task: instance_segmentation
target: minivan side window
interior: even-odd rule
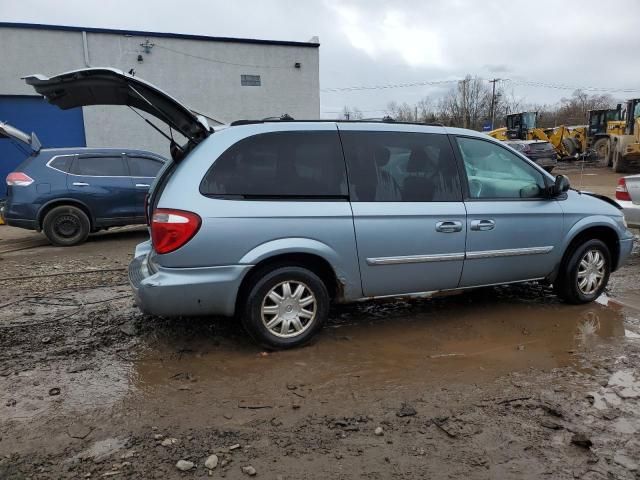
[[[469,184],[469,196],[473,199],[506,199],[539,198],[543,196],[544,178],[541,172],[511,151],[493,142],[475,138],[463,137],[457,137],[457,142],[461,153]]]
[[[72,172],[74,174],[84,176],[111,176],[115,177],[122,176],[129,176],[126,166],[121,156],[113,157],[105,156],[103,157],[77,157],[74,162]]]
[[[138,177],[156,177],[159,171],[162,167],[163,163],[157,160],[144,157],[135,157],[127,156],[128,159],[131,176]]]
[[[346,169],[337,132],[325,131],[292,131],[290,132],[273,132],[255,135],[244,139],[229,148],[216,160],[201,182],[200,191],[203,195],[232,198],[296,198],[347,199]]]
[[[347,163],[351,201],[360,202],[441,202],[462,201],[461,184],[452,148],[446,135],[405,132],[386,132],[344,131],[341,134]]]

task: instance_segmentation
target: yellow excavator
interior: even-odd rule
[[[537,140],[549,142],[554,148],[559,159],[574,158],[567,149],[563,141],[569,134],[565,127],[553,132],[551,138],[544,129],[537,127],[537,112],[520,112],[505,116],[505,121],[506,127],[498,128],[487,133],[495,139],[504,141],[517,139],[522,140]]]
[[[618,173],[626,172],[632,167],[636,168],[640,167],[640,98],[627,100],[626,107],[618,121],[609,121],[607,124],[608,142],[607,147],[607,164],[611,165],[614,171]]]

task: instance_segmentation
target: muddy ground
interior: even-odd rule
[[[147,237],[144,229],[127,229],[94,236],[86,244],[70,249],[50,247],[36,234],[0,226],[0,478],[245,478],[254,473],[260,478],[408,478],[639,479],[640,450],[640,254],[636,251],[629,264],[612,276],[609,293],[590,305],[570,306],[560,303],[546,287],[535,284],[485,289],[432,300],[373,302],[333,308],[329,324],[311,346],[287,352],[263,352],[251,343],[234,321],[222,319],[163,320],[139,314],[129,290],[125,269],[135,245]],[[591,184],[609,194],[615,187],[615,176],[588,169]],[[204,466],[211,454],[218,456],[215,468]]]

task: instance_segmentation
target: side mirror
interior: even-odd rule
[[[553,192],[555,195],[559,195],[569,190],[570,184],[568,177],[564,175],[557,175],[555,178],[555,182],[553,188]]]

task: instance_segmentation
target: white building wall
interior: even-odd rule
[[[319,119],[319,49],[314,47],[223,42],[160,37],[87,32],[88,59],[91,66],[108,66],[128,71],[134,67],[137,76],[149,81],[205,116],[224,122],[247,118],[252,119],[289,114],[295,118]],[[82,32],[0,27],[0,65],[0,95],[33,95],[34,91],[21,80],[21,76],[36,73],[51,75],[85,66]],[[168,155],[168,142],[126,107],[110,106],[84,107],[87,146],[137,148]],[[261,87],[241,86],[240,79],[241,74],[261,75]],[[155,44],[148,54],[140,44],[147,42]],[[137,61],[140,54],[144,61]],[[152,117],[155,124],[160,122]]]

